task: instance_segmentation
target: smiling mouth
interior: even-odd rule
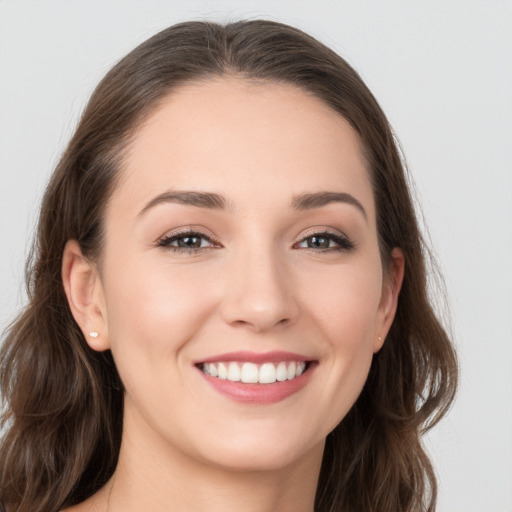
[[[200,363],[196,365],[205,375],[219,379],[250,384],[272,384],[278,382],[290,381],[302,376],[309,368],[312,362],[300,361],[282,361],[278,363],[268,362],[262,364],[258,364],[250,362],[239,362],[231,361],[229,362],[214,362]]]

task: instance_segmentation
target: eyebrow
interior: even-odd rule
[[[227,209],[230,205],[224,196],[219,194],[210,192],[188,191],[167,191],[154,198],[144,206],[138,215],[140,216],[156,206],[163,203],[175,203],[210,209]],[[350,194],[342,192],[323,191],[314,193],[305,193],[294,196],[291,203],[291,207],[296,210],[309,210],[321,207],[334,202],[350,204],[356,207],[363,215],[367,221],[367,213],[363,206],[355,197]]]
[[[150,209],[162,203],[174,203],[195,206],[195,207],[213,209],[227,209],[228,204],[225,198],[219,194],[208,192],[186,191],[167,191],[150,200],[138,214],[140,216]]]
[[[355,206],[363,215],[366,221],[368,219],[366,211],[362,204],[353,196],[350,194],[342,192],[323,191],[323,192],[299,194],[292,199],[292,208],[298,210],[308,210],[318,208],[334,202],[346,203]]]

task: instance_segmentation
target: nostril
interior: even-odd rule
[[[247,319],[238,319],[228,322],[235,327],[245,327],[255,331],[256,332],[263,332],[278,327],[287,327],[291,322],[291,318],[282,318],[275,321],[275,317],[259,313],[259,314],[247,315]]]
[[[276,327],[282,328],[291,324],[299,315],[299,309],[297,303],[287,289],[287,284],[283,278],[283,272],[279,275],[272,262],[268,262],[265,272],[251,272],[246,267],[243,273],[236,274],[227,291],[220,306],[220,311],[224,320],[232,326],[250,328],[256,332],[263,332]]]

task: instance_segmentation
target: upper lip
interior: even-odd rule
[[[195,364],[205,363],[226,362],[251,362],[256,364],[260,364],[268,362],[297,361],[312,361],[312,358],[300,354],[283,351],[273,351],[261,353],[248,351],[235,351],[221,354],[206,358],[196,362]]]

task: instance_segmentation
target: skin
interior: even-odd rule
[[[364,385],[374,353],[380,349],[394,317],[404,264],[400,250],[393,250],[391,266],[384,272],[379,253],[373,192],[357,135],[345,120],[319,101],[296,87],[226,78],[184,86],[170,94],[139,129],[124,160],[121,176],[105,216],[105,244],[100,266],[84,259],[76,242],[70,240],[64,253],[63,278],[71,309],[93,350],[111,349],[126,389],[123,439],[118,467],[111,482],[89,500],[69,510],[78,511],[204,510],[285,511],[312,511],[325,438],[347,413]],[[274,404],[243,404],[212,390],[193,363],[221,353],[242,350],[259,352],[283,350],[301,354],[317,362],[304,389]],[[140,213],[154,198],[169,190],[213,192],[225,196],[228,207],[219,210],[164,201]],[[365,211],[348,202],[332,202],[316,208],[298,211],[290,206],[293,196],[322,191],[344,192],[357,200]],[[177,252],[159,245],[159,240],[192,227],[212,240],[202,239],[203,249]],[[314,233],[332,232],[325,248],[308,247]],[[349,238],[352,248],[341,248],[335,237]],[[89,337],[91,330],[100,332],[98,338]]]

